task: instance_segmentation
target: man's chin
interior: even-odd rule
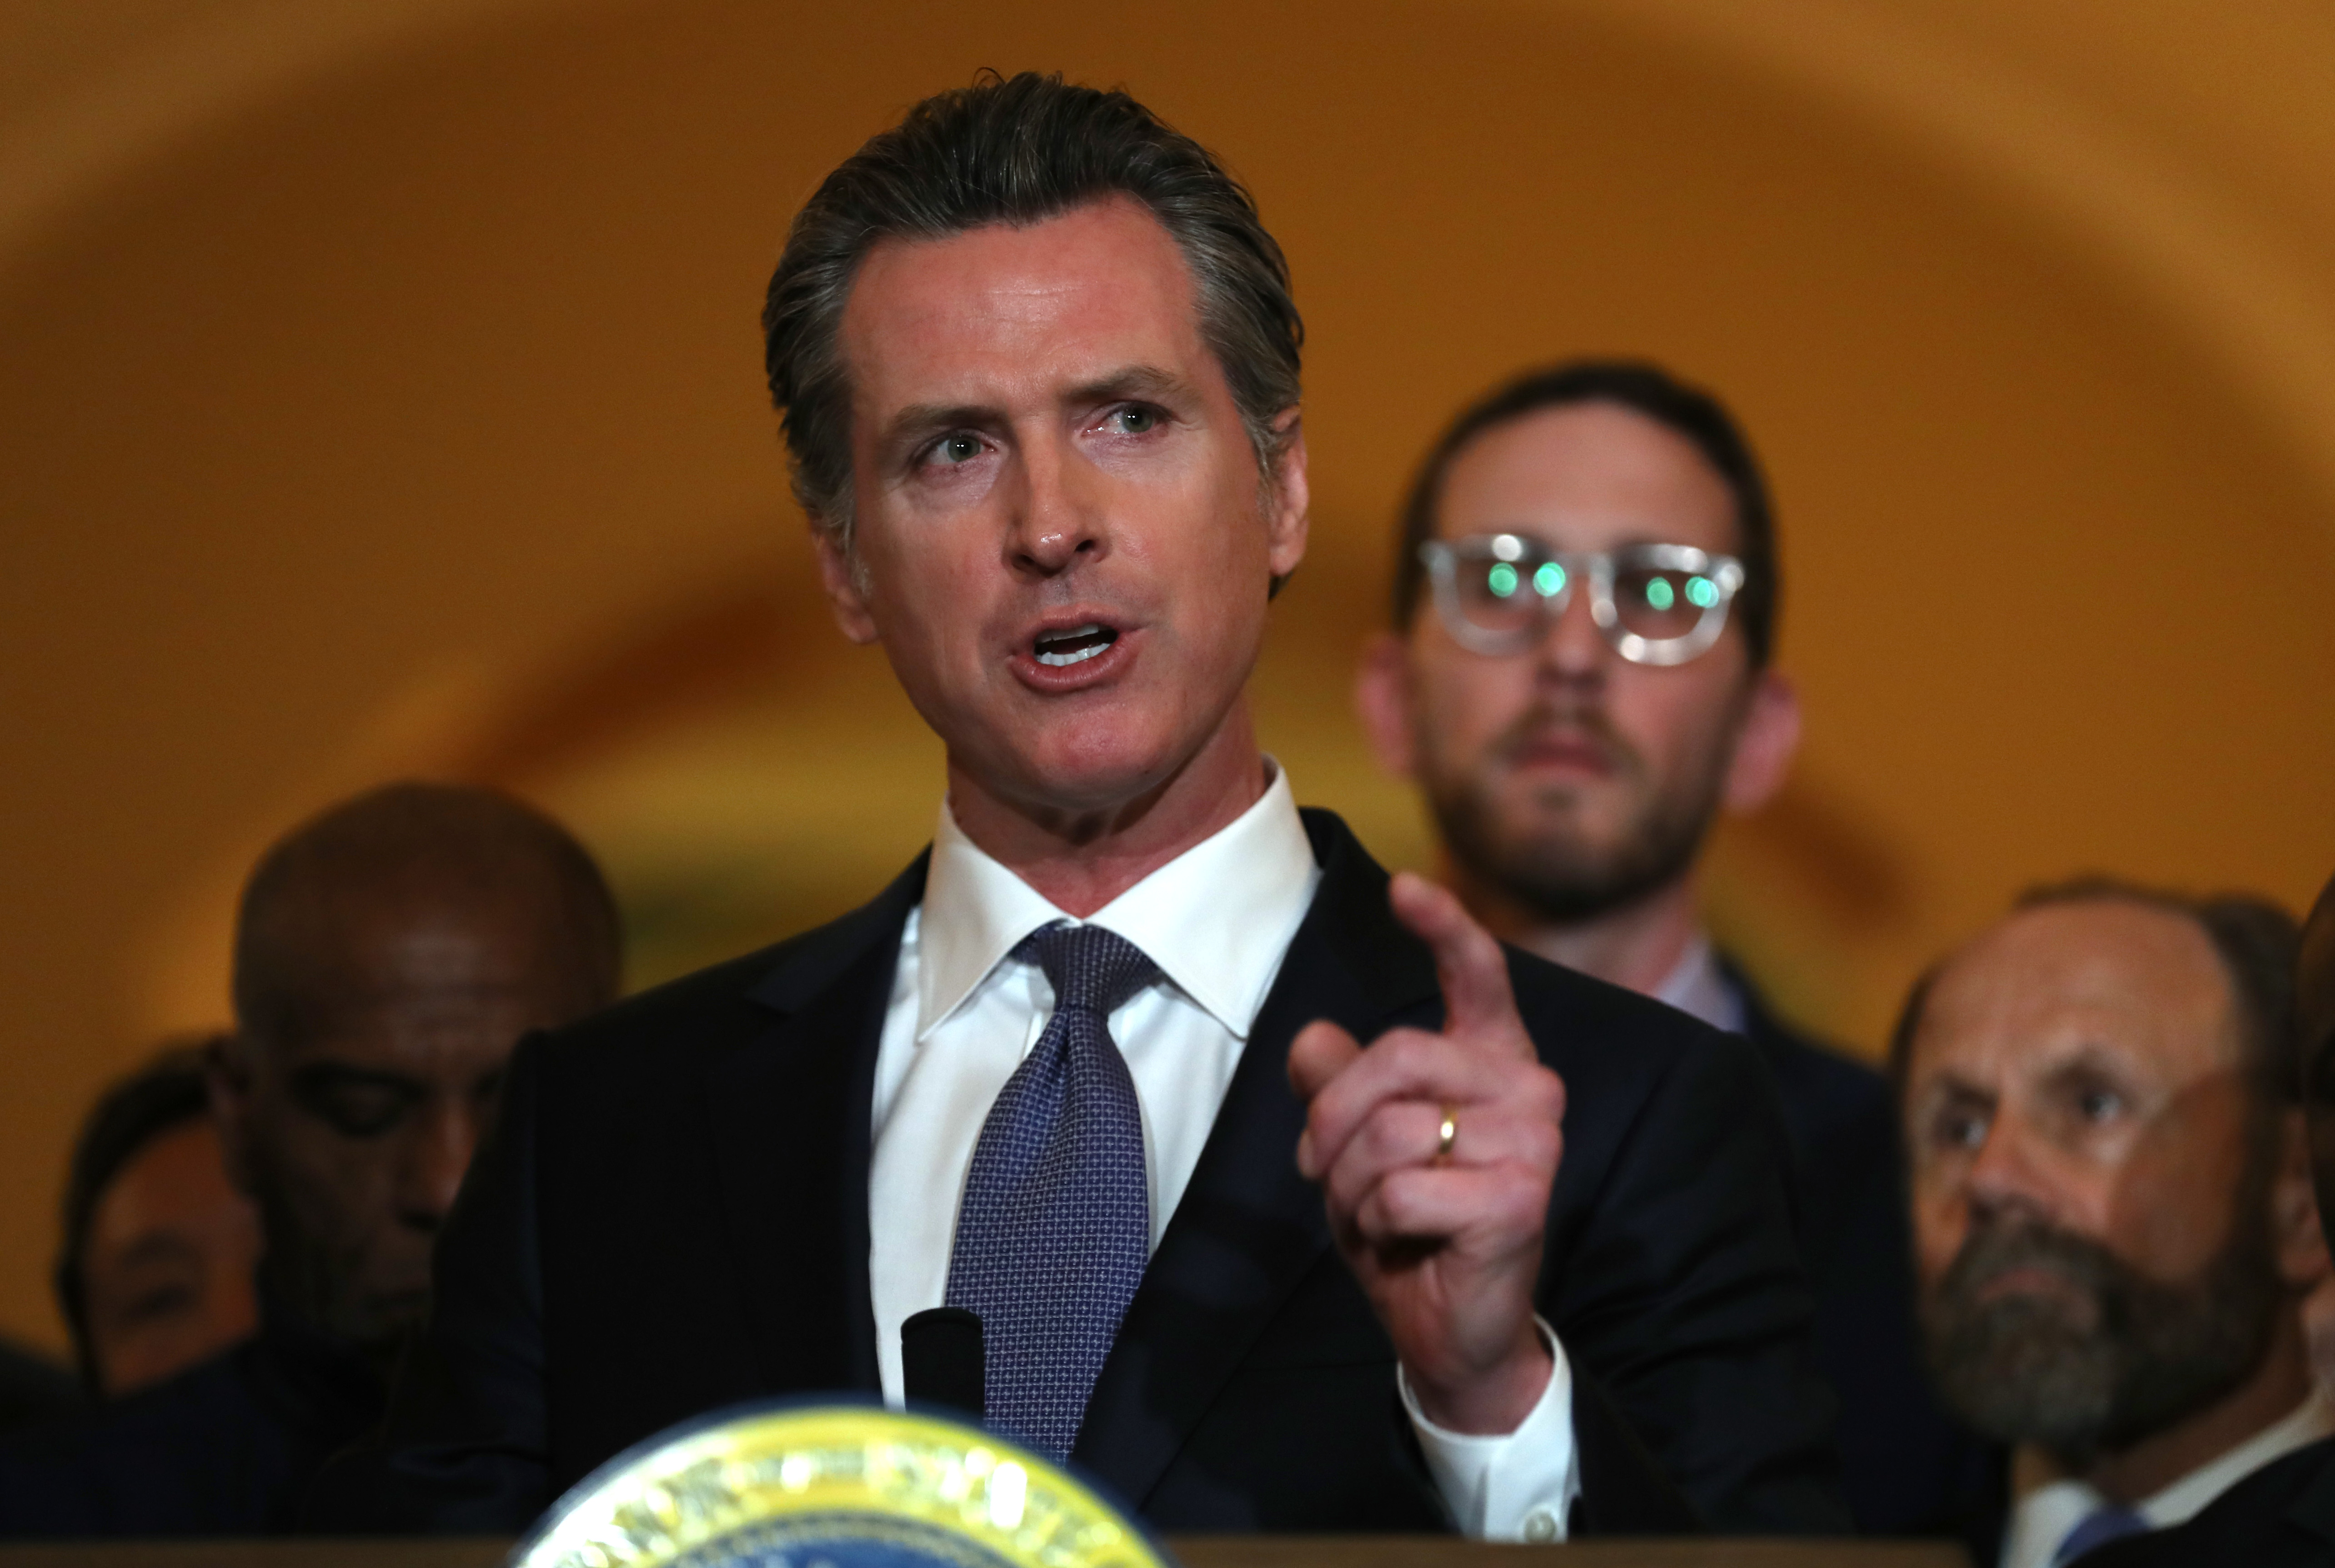
[[[1115,812],[1143,800],[1176,777],[1206,745],[1206,736],[1197,739],[1161,733],[1161,727],[1124,714],[1097,713],[1088,721],[1064,722],[1026,736],[1008,755],[981,758],[968,766],[963,758],[953,758],[956,770],[994,796],[1031,810],[1077,816]]]

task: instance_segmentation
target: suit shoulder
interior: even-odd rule
[[[1746,1033],[1759,1052],[1776,1083],[1788,1128],[1804,1158],[1819,1166],[1894,1160],[1898,1136],[1896,1099],[1887,1078],[1876,1068],[1780,1022],[1755,989],[1735,973],[1749,1012]]]
[[[1876,1067],[1857,1059],[1843,1050],[1794,1031],[1762,1011],[1753,1018],[1747,1034],[1768,1060],[1780,1082],[1836,1105],[1846,1114],[1885,1114],[1890,1096],[1887,1079]]]
[[[815,930],[664,982],[620,1001],[547,1036],[550,1049],[564,1055],[621,1050],[651,1040],[686,1039],[696,1031],[690,1026],[715,1024],[746,1003],[750,992],[819,934]]]
[[[645,1055],[663,1064],[726,1048],[798,1002],[882,941],[896,942],[901,924],[916,891],[906,876],[877,900],[844,916],[766,947],[664,982],[548,1034],[541,1052],[565,1070],[620,1064]],[[921,860],[909,876],[920,876]]]
[[[1578,1079],[1598,1080],[1613,1087],[1631,1081],[1649,1088],[1687,1062],[1723,1072],[1756,1072],[1757,1055],[1748,1042],[1655,1000],[1514,948],[1508,948],[1509,970],[1520,1012],[1545,1060],[1572,1084]]]
[[[2185,1524],[2109,1543],[2084,1559],[2103,1568],[2149,1568],[2205,1563],[2244,1563],[2252,1568],[2280,1568],[2282,1564],[2325,1563],[2335,1548],[2335,1438],[2329,1437],[2284,1457],[2238,1483]]]

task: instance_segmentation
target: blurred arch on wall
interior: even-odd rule
[[[1036,3],[969,30],[940,5],[552,0],[21,5],[0,34],[0,708],[12,726],[0,953],[15,1078],[0,1222],[0,1327],[53,1339],[41,1282],[65,1137],[95,1086],[162,1030],[215,1020],[233,886],[253,851],[300,813],[386,775],[421,772],[502,782],[567,814],[612,866],[645,979],[778,934],[864,897],[920,843],[936,801],[938,755],[871,653],[843,647],[816,601],[759,382],[753,311],[787,217],[822,170],[916,96],[993,63],[1124,83],[1229,157],[1291,252],[1311,329],[1308,418],[1319,491],[1314,554],[1283,602],[1258,691],[1264,731],[1307,798],[1341,808],[1390,860],[1423,864],[1427,841],[1405,792],[1371,772],[1345,707],[1346,661],[1380,613],[1391,497],[1454,404],[1520,364],[1577,351],[1651,353],[1724,392],[1766,451],[1783,508],[1788,578],[1783,656],[1812,712],[1807,762],[1779,806],[1723,835],[1713,919],[1803,1015],[1869,1050],[1913,968],[2027,882],[2088,866],[2305,898],[2335,861],[2335,171],[2323,167],[2335,19],[2297,0],[2228,15],[2207,5],[1608,1],[1183,6],[1163,18]]]

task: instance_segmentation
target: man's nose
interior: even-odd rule
[[[401,1172],[399,1197],[400,1219],[412,1228],[432,1233],[442,1224],[458,1194],[478,1143],[479,1119],[465,1107],[451,1104],[432,1107],[409,1145]]]
[[[1545,620],[1534,656],[1542,677],[1570,684],[1598,682],[1604,677],[1615,654],[1596,624],[1590,595],[1584,585],[1574,589],[1561,612]]]
[[[1048,578],[1108,554],[1109,535],[1101,478],[1067,440],[1024,442],[1020,451],[1018,492],[1007,547],[1011,565],[1019,571]]]
[[[1989,1123],[1983,1139],[1966,1170],[1965,1183],[1973,1209],[1999,1215],[2018,1215],[2048,1221],[2059,1218],[2055,1186],[2034,1142],[2014,1122],[1999,1115]]]

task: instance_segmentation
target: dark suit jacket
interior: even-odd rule
[[[1840,1434],[1846,1498],[1859,1532],[1879,1534],[1950,1534],[1997,1501],[2001,1452],[1970,1436],[1942,1410],[1922,1362],[1914,1323],[1909,1215],[1894,1098],[1881,1073],[1800,1036],[1778,1019],[1742,973],[1729,965],[1725,973],[1746,1004],[1746,1033],[1765,1060],[1778,1089],[1794,1165],[1803,1256],[1816,1300],[1815,1360],[1841,1400]]]
[[[12,1434],[0,1446],[0,1535],[36,1538],[256,1536],[296,1530],[305,1489],[326,1458],[381,1420],[384,1404],[383,1379],[367,1355],[264,1304],[259,1335],[163,1383],[101,1406],[82,1417]]]
[[[0,1432],[71,1417],[87,1408],[90,1396],[75,1375],[45,1357],[0,1339]]]
[[[2335,1437],[2296,1451],[2243,1480],[2185,1524],[2116,1542],[2081,1557],[2083,1568],[2322,1568],[2335,1562]]]
[[[871,1079],[904,918],[922,897],[922,860],[868,906],[827,927],[635,999],[516,1052],[499,1130],[474,1166],[436,1256],[436,1310],[403,1372],[379,1452],[353,1457],[317,1497],[317,1524],[337,1527],[513,1530],[609,1456],[683,1418],[758,1396],[879,1388],[867,1277]],[[1668,1009],[1521,954],[1510,958],[1523,1017],[1570,1091],[1563,1165],[1552,1202],[1541,1303],[1574,1366],[1584,1531],[1691,1527],[1670,1483],[1715,1527],[1819,1533],[1845,1527],[1831,1437],[1832,1400],[1807,1361],[1808,1297],[1799,1273],[1774,1093],[1751,1049]],[[1293,1168],[1303,1109],[1285,1080],[1285,1051],[1299,1027],[1327,1016],[1367,1041],[1393,1025],[1437,1026],[1442,1011],[1431,956],[1388,913],[1385,876],[1333,816],[1305,814],[1323,881],[1263,1008],[1198,1165],[1133,1301],[1093,1394],[1071,1460],[1165,1531],[1448,1529],[1396,1397],[1393,1349],[1330,1240],[1321,1194]]]

